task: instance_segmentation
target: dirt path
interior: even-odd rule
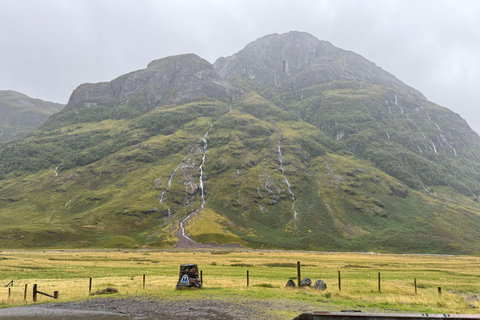
[[[216,299],[207,298],[201,299],[189,299],[181,296],[174,299],[151,298],[139,297],[117,299],[113,298],[96,298],[82,302],[70,303],[52,303],[27,307],[21,307],[0,309],[0,319],[37,320],[55,319],[53,320],[76,319],[101,320],[128,320],[132,319],[153,320],[174,320],[178,319],[189,320],[269,320],[273,319],[280,320],[291,320],[294,316],[307,311],[312,311],[311,307],[299,302],[284,300],[258,300],[241,297]],[[285,315],[286,311],[294,314]]]

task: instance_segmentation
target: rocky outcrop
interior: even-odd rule
[[[395,88],[407,89],[413,95],[424,98],[422,94],[413,88],[409,87],[392,75],[356,53],[340,49],[326,41],[322,41],[307,33],[301,32],[291,32],[283,34],[273,34],[265,36],[249,44],[242,50],[232,56],[219,58],[213,65],[222,78],[235,82],[238,78],[251,83],[253,87],[259,86],[264,89],[279,92],[291,91],[337,80],[356,81]]]
[[[184,54],[186,55],[172,56],[150,62],[146,69],[139,70],[119,77],[110,82],[105,82],[93,84],[83,84],[74,90],[64,111],[78,110],[85,107],[106,106],[127,103],[133,100],[137,108],[141,105],[146,111],[165,104],[181,104],[203,99],[210,99],[229,100],[229,93],[221,78],[210,63],[194,54]]]

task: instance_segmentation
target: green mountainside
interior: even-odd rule
[[[4,90],[0,90],[0,143],[7,141],[16,140],[20,139],[35,131],[39,127],[53,114],[60,111],[64,106],[64,105],[31,98],[23,94],[14,91]]]
[[[291,32],[260,38],[232,56],[218,59],[213,65],[193,54],[170,57],[153,61],[147,68],[124,75],[110,82],[81,85],[73,92],[69,102],[61,112],[54,115],[32,136],[0,146],[0,247],[159,247],[212,245],[342,251],[441,253],[479,253],[480,205],[477,200],[480,189],[480,138],[459,115],[428,101],[422,94],[358,55],[337,48],[306,33]]]

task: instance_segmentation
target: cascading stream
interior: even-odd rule
[[[200,177],[199,181],[200,185],[201,195],[202,202],[201,209],[203,209],[205,205],[204,185],[203,178],[204,174],[203,169],[203,165],[204,167],[206,157],[206,153],[208,149],[208,144],[206,138],[208,134],[212,127],[212,124],[210,124],[210,127],[207,131],[202,139],[204,152],[203,153],[202,162],[200,166],[199,165]]]
[[[296,196],[295,195],[292,191],[291,189],[291,185],[285,175],[285,169],[283,163],[283,156],[281,152],[281,148],[279,144],[278,147],[278,158],[280,165],[281,172],[285,182],[287,185],[288,191],[290,195],[293,202],[292,203],[292,209],[294,213],[294,224],[296,228],[297,216],[298,214],[296,210],[295,209]]]
[[[185,231],[184,222],[189,218],[191,214],[188,215],[188,216],[183,219],[180,223],[180,226],[179,226],[183,237],[191,241],[192,241],[196,242],[195,241],[186,235]]]
[[[180,162],[178,166],[174,169],[170,175],[167,188],[162,192],[160,196],[159,201],[162,204],[164,204],[165,198],[167,192],[170,188],[172,183],[173,178],[176,172],[180,167],[187,156],[185,156]],[[168,208],[168,216],[171,216],[171,208]]]
[[[165,199],[165,196],[168,190],[170,189],[173,178],[177,170],[179,169],[186,157],[186,155],[180,162],[178,166],[174,169],[170,175],[168,182],[168,185],[166,189],[161,193],[160,197],[159,202],[163,204]]]
[[[201,198],[202,202],[201,207],[200,209],[191,213],[181,221],[179,226],[183,237],[191,241],[195,242],[194,240],[190,238],[186,235],[185,230],[184,222],[188,220],[191,216],[193,213],[201,211],[204,207],[205,203],[204,184],[203,177],[204,176],[203,167],[205,163],[206,155],[206,153],[208,149],[208,144],[206,139],[210,130],[211,130],[212,126],[210,123],[210,127],[202,138],[203,146],[203,154],[202,161],[199,167],[200,175],[199,181],[201,193]]]

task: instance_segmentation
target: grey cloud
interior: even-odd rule
[[[241,0],[169,1],[142,0],[138,1],[116,0],[74,0],[66,1],[44,0],[0,0],[0,89],[16,90],[41,99],[65,103],[73,89],[81,83],[106,81],[128,72],[143,68],[152,60],[170,55],[193,52],[212,62],[218,57],[232,54],[257,38],[270,33],[281,33],[295,30],[308,32],[341,48],[357,52],[422,92],[431,100],[460,113],[476,131],[480,132],[479,102],[480,72],[480,3],[475,0],[452,1],[444,0],[331,0],[274,0],[253,1]]]

